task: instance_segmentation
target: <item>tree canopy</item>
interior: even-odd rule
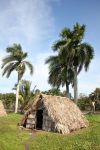
[[[60,39],[55,42],[54,43],[52,47],[54,52],[55,51],[56,51],[58,55],[56,56],[58,57],[55,61],[55,57],[51,56],[50,56],[46,62],[49,64],[49,80],[51,85],[54,85],[55,81],[57,80],[56,84],[60,85],[63,83],[69,82],[68,83],[68,85],[71,84],[74,86],[74,99],[76,102],[77,103],[78,96],[77,77],[78,75],[81,71],[84,66],[85,70],[86,71],[87,71],[89,67],[90,63],[94,56],[94,51],[93,47],[89,44],[85,42],[83,42],[83,40],[85,32],[85,25],[81,25],[78,23],[76,23],[73,28],[72,30],[68,28],[64,28],[60,34]],[[61,76],[60,78],[63,82],[56,79],[59,79],[58,76],[59,72]],[[64,73],[65,75],[63,76],[60,72],[60,71],[63,72],[63,68],[65,70]],[[60,69],[59,67],[60,65]],[[58,61],[59,60],[61,61]]]

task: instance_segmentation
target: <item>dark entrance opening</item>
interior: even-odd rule
[[[38,110],[36,114],[36,120],[37,120],[36,124],[36,128],[40,130],[41,128],[42,130],[43,118],[43,110]]]

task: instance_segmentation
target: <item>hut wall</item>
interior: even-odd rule
[[[42,125],[43,130],[48,131],[54,131],[55,129],[55,124],[52,120],[48,115],[47,111],[45,110],[44,109],[43,116],[43,127]]]
[[[43,110],[43,120],[42,129],[46,131],[55,131],[55,124],[52,120],[51,117],[48,116],[48,112],[45,108],[41,107]],[[36,117],[36,111],[37,113],[36,109],[34,112],[30,112],[32,113],[28,115],[26,122],[26,128],[33,129],[37,128],[36,127],[37,118]]]
[[[7,116],[6,111],[1,100],[0,101],[0,118],[2,116],[6,116],[6,114]]]
[[[35,111],[30,114],[28,116],[26,123],[26,128],[33,129],[35,128],[36,120],[36,112]]]

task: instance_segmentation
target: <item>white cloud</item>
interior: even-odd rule
[[[49,0],[11,0],[7,1],[5,0],[1,0],[0,3],[0,42],[1,40],[0,47],[0,66],[1,64],[1,60],[5,55],[4,49],[9,45],[10,45],[15,42],[16,43],[21,43],[21,45],[27,49],[34,49],[27,52],[31,54],[32,55],[28,59],[34,59],[31,61],[35,60],[34,66],[36,66],[35,73],[32,79],[26,72],[25,78],[28,79],[33,80],[34,78],[35,84],[39,85],[42,84],[41,87],[42,89],[43,82],[41,84],[41,79],[40,79],[42,76],[42,80],[45,80],[44,82],[46,83],[45,79],[47,74],[47,71],[43,71],[44,69],[46,70],[45,66],[41,63],[40,59],[39,61],[36,60],[36,56],[34,55],[40,55],[37,53],[42,53],[37,49],[35,50],[36,45],[37,46],[38,44],[41,50],[41,45],[45,44],[41,41],[47,40],[46,41],[53,35],[54,28],[54,18],[52,12],[51,1]],[[12,87],[16,83],[17,79],[17,75],[14,73],[8,78],[10,79],[6,79],[6,77],[2,77],[2,71],[0,68],[0,85],[1,87],[0,92],[7,92],[11,91]],[[58,2],[58,0],[52,0],[52,2]],[[38,71],[38,68],[40,68],[40,71]],[[45,72],[44,74],[42,73]]]
[[[5,3],[3,6],[3,9],[0,10],[0,34],[2,35],[1,37],[8,40],[10,44],[11,43],[16,41],[19,42],[23,41],[31,42],[34,44],[36,41],[45,37],[45,38],[49,37],[54,27],[54,20],[52,14],[51,6],[50,5],[49,0],[10,0],[7,2],[6,0]]]

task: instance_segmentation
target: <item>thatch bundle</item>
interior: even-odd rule
[[[26,126],[28,128],[37,128],[38,121],[39,115],[38,118],[37,119],[37,114],[38,110],[43,110],[42,112],[42,116],[39,114],[42,118],[43,117],[41,129],[48,131],[50,131],[59,132],[64,134],[65,133],[69,133],[77,129],[83,128],[88,126],[89,124],[85,117],[84,117],[82,113],[79,109],[76,104],[67,98],[65,97],[56,96],[46,95],[43,94],[43,95],[37,97],[35,101],[29,106],[28,106],[29,108],[25,114],[23,119],[21,123],[21,124]],[[38,122],[41,123],[41,122],[42,121]]]
[[[1,100],[0,103],[0,118],[2,116],[6,116],[7,114],[6,115],[6,110],[5,110],[3,105]]]

